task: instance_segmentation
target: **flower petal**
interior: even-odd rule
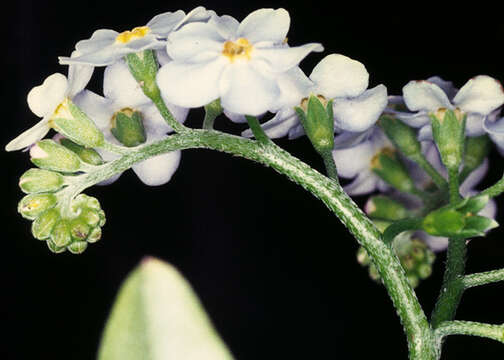
[[[223,49],[223,45],[225,41],[220,35],[216,26],[210,23],[191,23],[186,25],[179,30],[170,34],[168,38],[166,49],[168,55],[173,59],[177,61],[189,61],[193,63],[202,61],[219,56]]]
[[[123,59],[105,68],[103,88],[104,96],[114,101],[118,106],[125,107],[129,107],[133,108],[139,105],[151,102],[149,98],[144,94],[142,89],[129,70],[128,66]]]
[[[351,183],[343,187],[346,193],[352,196],[363,195],[371,193],[376,190],[378,185],[379,179],[375,174],[370,171],[364,171],[358,175]]]
[[[362,63],[339,54],[330,54],[320,61],[315,67],[309,77],[317,85],[315,92],[329,98],[340,97],[355,97],[361,94],[368,86],[369,75],[366,69]]]
[[[451,104],[447,96],[439,86],[433,83],[423,80],[419,81],[411,81],[403,87],[403,98],[406,105],[411,111],[435,111],[440,108],[452,108]]]
[[[427,112],[423,111],[420,111],[416,113],[396,112],[393,114],[400,120],[401,120],[411,127],[419,128],[424,126],[430,124],[430,119]]]
[[[173,61],[161,67],[157,75],[157,83],[167,101],[176,105],[189,108],[204,106],[219,97],[219,81],[222,75],[223,70],[228,63],[225,59],[219,57],[212,61],[192,64]]]
[[[338,175],[344,178],[353,178],[365,171],[370,169],[370,162],[376,152],[375,146],[372,141],[366,141],[352,147],[333,150],[332,155],[338,170]]]
[[[251,44],[261,41],[270,41],[280,43],[286,38],[290,25],[290,17],[288,13],[285,9],[281,8],[279,9],[260,9],[253,12],[246,17],[240,24],[237,30],[237,37],[246,38]]]
[[[440,252],[446,250],[448,246],[448,238],[444,237],[442,237],[432,236],[426,233],[422,232],[417,232],[417,236],[422,239],[433,252]]]
[[[13,151],[20,150],[29,146],[40,140],[49,132],[50,128],[48,125],[48,117],[41,120],[34,126],[25,131],[7,144],[5,148],[6,151]]]
[[[234,18],[225,14],[224,16],[215,16],[210,19],[208,23],[214,25],[222,38],[228,40],[232,38],[236,33],[239,26],[239,22]]]
[[[323,46],[318,43],[310,43],[301,46],[293,47],[276,47],[254,48],[252,52],[253,61],[260,61],[266,64],[269,71],[276,73],[282,73],[296,66],[312,51],[319,52],[323,51]]]
[[[466,123],[466,127],[465,131],[467,136],[479,136],[485,134],[484,123],[486,116],[478,113],[469,113],[467,114]]]
[[[275,116],[271,119],[260,125],[269,138],[279,138],[287,135],[292,128],[300,124],[296,113],[294,109],[290,108],[283,108],[275,114]],[[252,131],[248,129],[242,132],[242,136],[247,137],[253,137]]]
[[[426,126],[421,127],[418,133],[418,140],[421,141],[432,141],[433,139],[433,137],[432,128],[430,124],[424,125]]]
[[[481,182],[487,173],[489,168],[489,163],[487,158],[485,158],[482,164],[476,168],[473,172],[470,173],[462,184],[461,184],[459,189],[461,194],[464,196],[472,196],[468,194],[472,193],[474,188]]]
[[[68,69],[68,81],[67,96],[72,98],[86,87],[90,80],[94,71],[94,67],[89,65],[83,65],[71,64]],[[72,54],[72,58],[80,55],[79,51],[75,50]]]
[[[277,83],[280,89],[280,96],[276,102],[274,108],[269,111],[275,112],[284,107],[292,107],[300,105],[303,98],[308,97],[310,90],[314,84],[304,73],[300,68],[296,66],[277,78]]]
[[[175,151],[156,156],[143,161],[137,164],[133,165],[132,169],[144,184],[151,186],[158,186],[167,183],[171,178],[179,166],[181,155],[181,151]]]
[[[185,13],[181,10],[174,12],[167,12],[154,16],[147,24],[154,35],[161,37],[165,37],[177,26],[179,22],[185,18]]]
[[[333,104],[333,108],[335,125],[341,129],[354,132],[359,132],[364,131],[371,127],[376,122],[388,103],[387,94],[387,88],[383,85],[379,85],[374,88],[367,90],[359,96],[354,98],[335,98]]]
[[[334,150],[346,148],[353,147],[369,139],[375,129],[371,129],[361,132],[356,132],[344,131],[340,134],[337,135],[334,139]]]
[[[272,107],[276,98],[280,95],[280,91],[274,79],[267,78],[255,70],[246,62],[236,62],[226,67],[219,84],[219,89],[222,107],[230,111],[237,113],[255,116],[262,114]]]
[[[453,82],[449,81],[445,81],[445,80],[438,76],[432,76],[425,80],[427,81],[435,84],[441,88],[445,93],[450,100],[454,97],[458,90],[453,86]]]
[[[474,112],[485,115],[488,114],[497,108],[504,104],[504,91],[500,82],[489,76],[481,75],[471,79],[462,87],[453,100],[454,104],[458,105],[464,112]]]
[[[32,88],[28,94],[27,99],[28,105],[31,111],[39,117],[43,117],[52,114],[56,108],[64,99],[66,95],[68,86],[68,82],[66,77],[59,73],[55,73],[46,78],[42,84],[42,85]]]
[[[143,121],[144,128],[148,138],[152,135],[158,136],[173,132],[173,130],[166,122],[154,104],[152,103],[138,106],[137,109],[141,112]],[[188,109],[177,106],[167,102],[165,102],[167,107],[178,122],[183,123],[186,119],[188,113]]]

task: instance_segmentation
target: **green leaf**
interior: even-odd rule
[[[128,277],[122,285],[105,328],[98,356],[98,360],[201,360],[221,360],[232,359],[232,356],[213,328],[201,304],[188,283],[174,267],[155,258],[146,258]]]

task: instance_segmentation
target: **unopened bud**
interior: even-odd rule
[[[51,119],[50,122],[53,128],[61,134],[71,139],[79,144],[89,147],[98,147],[102,145],[104,141],[104,134],[99,130],[91,119],[69,99],[65,97],[65,100],[58,106]]]
[[[56,191],[62,187],[64,183],[64,180],[62,175],[56,172],[51,171],[42,169],[32,168],[25,172],[21,177],[19,181],[19,186],[23,192],[27,193],[31,193],[50,192]]]
[[[295,109],[307,135],[315,149],[320,153],[333,150],[334,144],[334,119],[332,101],[328,101],[322,96],[316,96],[312,94],[309,98],[303,99],[300,106],[296,107]]]
[[[52,242],[58,247],[64,247],[70,244],[72,241],[69,224],[67,220],[62,219],[56,223],[51,233],[50,237]]]
[[[74,242],[67,247],[68,250],[73,254],[80,254],[84,252],[88,246],[86,241],[76,241],[78,242]]]
[[[47,245],[51,252],[55,253],[56,254],[61,253],[66,251],[66,247],[58,247],[52,240],[48,240],[47,243]]]
[[[60,214],[58,209],[53,208],[46,211],[36,218],[32,224],[32,233],[35,238],[40,240],[44,240],[49,238],[52,231],[55,225],[60,219]]]
[[[380,118],[379,123],[384,132],[394,145],[408,158],[413,159],[421,154],[421,145],[417,138],[417,135],[415,130],[400,120],[387,115],[385,115]]]
[[[458,109],[453,110],[444,108],[440,108],[435,112],[430,114],[432,129],[434,140],[439,150],[443,164],[449,169],[457,169],[462,160],[464,149],[466,115]]]
[[[129,147],[134,147],[143,144],[146,140],[146,136],[141,113],[130,108],[125,108],[113,114],[111,131],[115,138],[123,145]]]
[[[365,206],[365,211],[370,217],[375,218],[386,220],[395,221],[400,220],[408,216],[408,210],[400,203],[386,196],[378,195],[369,198]]]
[[[389,147],[385,147],[375,154],[375,155],[371,161],[371,169],[383,180],[395,188],[400,191],[409,193],[415,191],[415,186],[407,170],[399,158],[398,158],[395,150]]]
[[[47,210],[55,206],[57,202],[57,197],[53,194],[31,194],[26,196],[19,202],[18,207],[18,212],[25,218],[32,220],[36,218],[41,214]]]
[[[103,159],[96,150],[78,144],[66,138],[62,138],[58,140],[60,144],[77,154],[83,162],[93,165],[99,165],[103,164]]]
[[[45,139],[36,143],[30,150],[31,161],[40,168],[63,172],[77,172],[80,168],[80,159],[75,153],[63,146],[53,141],[54,140]]]
[[[131,73],[140,85],[145,95],[150,98],[159,96],[159,89],[156,84],[156,76],[158,69],[158,65],[153,50],[146,50],[140,52],[127,54],[125,58]]]

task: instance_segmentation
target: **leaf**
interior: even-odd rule
[[[128,277],[122,285],[105,328],[98,356],[99,360],[219,360],[232,359],[232,355],[213,328],[200,302],[191,287],[178,271],[170,265],[154,258],[146,258]]]

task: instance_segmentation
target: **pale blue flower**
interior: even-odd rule
[[[200,107],[220,98],[222,107],[227,111],[238,114],[259,115],[273,108],[280,93],[278,81],[279,76],[297,65],[310,51],[323,51],[321,44],[308,44],[297,47],[282,46],[289,28],[290,20],[288,12],[283,9],[260,9],[250,14],[240,23],[230,16],[214,16],[206,23],[200,22],[190,23],[169,35],[166,49],[169,57],[174,60],[162,66],[157,75],[157,82],[163,94],[169,102],[186,107]]]
[[[90,39],[80,41],[76,44],[76,48],[82,55],[70,58],[66,57],[59,57],[60,64],[86,64],[96,66],[104,66],[112,64],[127,54],[152,49],[162,49],[166,44],[166,38],[172,32],[177,30],[182,26],[191,22],[208,20],[214,13],[206,10],[204,7],[197,7],[186,15],[182,10],[160,14],[151,19],[145,26],[137,27],[131,30],[120,33],[116,31],[107,29],[100,29],[94,32]]]

